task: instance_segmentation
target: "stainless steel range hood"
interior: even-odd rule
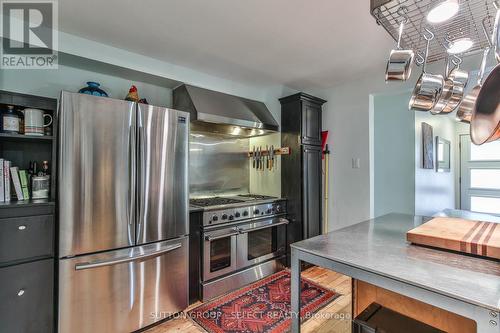
[[[193,131],[209,132],[240,137],[248,137],[268,134],[279,130],[278,124],[264,103],[231,95],[205,89],[188,85],[182,85],[173,90],[173,108],[178,110],[190,112],[191,116],[191,127]]]

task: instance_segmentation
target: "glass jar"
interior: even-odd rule
[[[4,133],[8,133],[19,134],[20,130],[21,115],[12,105],[8,105],[8,106],[0,111],[0,132]]]

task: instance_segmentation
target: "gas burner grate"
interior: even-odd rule
[[[203,207],[231,204],[244,202],[244,200],[240,200],[232,198],[220,197],[209,197],[211,198],[207,198],[191,199],[189,200],[191,205],[193,205]]]
[[[277,199],[276,197],[264,195],[252,194],[240,194],[239,197],[252,199],[259,200],[276,199]]]

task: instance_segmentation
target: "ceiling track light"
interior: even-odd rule
[[[459,0],[445,0],[440,2],[429,11],[427,15],[427,20],[429,23],[436,24],[444,22],[449,20],[455,16],[458,12],[460,8]]]
[[[458,54],[463,53],[471,49],[474,44],[473,40],[470,38],[460,38],[449,42],[449,45],[447,51],[450,54]]]

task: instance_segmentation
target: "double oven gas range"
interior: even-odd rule
[[[190,204],[204,208],[201,229],[201,287],[203,302],[240,287],[283,269],[286,258],[286,227],[289,222],[286,218],[286,200],[260,195],[240,195],[232,197],[216,197],[190,200]]]

